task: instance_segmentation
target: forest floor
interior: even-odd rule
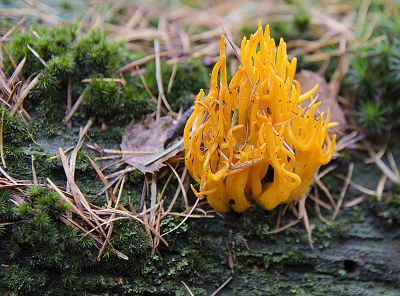
[[[390,295],[398,295],[400,290],[400,175],[397,165],[400,159],[399,131],[400,89],[400,5],[395,1],[196,1],[0,1],[1,64],[0,69],[0,291],[1,295]],[[176,128],[200,91],[209,89],[211,71],[220,58],[220,37],[224,35],[229,80],[240,65],[240,43],[257,30],[258,22],[269,26],[271,37],[285,40],[289,59],[297,58],[297,78],[304,92],[318,83],[322,111],[331,108],[332,120],[341,124],[334,130],[338,137],[333,159],[316,173],[310,190],[297,202],[281,205],[270,211],[252,205],[245,213],[218,213],[203,200],[198,200],[189,185],[195,183],[184,164],[182,129]]]

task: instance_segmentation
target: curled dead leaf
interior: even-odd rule
[[[319,84],[319,87],[315,95],[319,94],[318,100],[322,102],[321,106],[318,108],[321,113],[327,114],[328,107],[331,112],[331,117],[330,122],[339,122],[339,126],[335,128],[340,131],[344,131],[347,125],[345,117],[343,112],[335,96],[333,96],[327,83],[324,77],[320,76],[320,75],[308,70],[301,70],[301,72],[295,75],[295,79],[300,83],[301,87],[301,94],[305,93],[311,89],[317,84]],[[303,103],[307,105],[307,102]]]
[[[157,156],[165,151],[164,143],[167,138],[167,134],[170,128],[173,127],[173,121],[171,116],[166,116],[162,117],[157,120],[154,119],[154,113],[146,116],[145,120],[139,123],[135,124],[132,121],[126,128],[122,138],[121,149],[123,151],[129,150],[130,151],[147,151],[150,153],[133,155],[123,154],[122,159],[124,162],[136,168],[144,173],[152,173],[159,170],[165,165],[164,162],[184,149],[183,146],[177,148],[171,151],[171,152],[148,165],[144,165]]]

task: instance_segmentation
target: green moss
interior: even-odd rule
[[[0,223],[3,222],[14,222],[17,217],[17,215],[15,211],[15,206],[12,202],[11,203],[9,190],[4,189],[0,190]]]
[[[60,6],[65,10],[72,11],[73,9],[73,4],[68,0],[63,0],[60,2]]]
[[[162,219],[160,225],[161,233],[166,233],[174,229],[180,224],[183,219],[182,217],[172,216],[174,215],[168,215]],[[172,232],[168,234],[165,238],[168,240],[169,244],[171,247],[175,245],[180,243],[180,240],[182,236],[183,235],[187,232],[188,228],[188,224],[185,222],[178,228]]]
[[[43,25],[34,25],[31,31],[21,30],[16,32],[13,39],[6,45],[11,57],[18,63],[25,55],[27,59],[22,72],[26,78],[35,73],[39,73],[39,82],[24,101],[24,107],[35,115],[31,126],[36,135],[53,136],[61,129],[67,103],[68,81],[71,80],[71,95],[73,104],[87,87],[82,104],[75,115],[85,120],[92,116],[104,121],[113,121],[119,124],[126,125],[134,117],[139,117],[155,109],[144,89],[140,84],[138,77],[124,77],[127,81],[126,87],[114,81],[108,82],[101,78],[115,78],[114,72],[122,65],[133,58],[123,43],[108,41],[105,31],[98,29],[89,30],[84,32],[77,39],[77,24],[66,24],[54,28]],[[11,59],[7,56],[4,63],[8,74],[12,73],[14,69]],[[48,66],[43,65],[37,57],[28,49],[27,45],[34,49]],[[94,78],[92,83],[85,83],[81,80]]]
[[[17,147],[26,141],[30,139],[26,125],[22,121],[17,115],[13,115],[6,109],[2,106],[0,106],[0,120],[3,116],[3,142],[6,147]],[[4,113],[4,118],[3,115]]]
[[[131,270],[139,273],[142,269],[143,260],[147,259],[148,255],[149,255],[151,246],[148,235],[138,222],[130,220],[119,220],[114,223],[115,232],[110,240],[111,244],[125,255],[129,257],[129,261],[123,261],[114,254],[108,251],[104,256],[104,260],[105,265],[112,269],[122,271],[127,270]]]
[[[383,126],[387,123],[387,119],[385,118],[385,114],[389,112],[389,108],[382,107],[380,102],[375,102],[371,100],[360,101],[360,107],[357,113],[358,116],[357,119],[358,124],[366,129],[375,132],[381,132]]]
[[[246,231],[245,236],[256,236],[263,240],[268,241],[273,241],[275,238],[269,234],[270,229],[275,225],[276,220],[277,210],[267,211],[262,209],[258,207],[253,207],[246,211],[240,218],[244,230]]]
[[[39,274],[35,271],[28,268],[23,268],[18,265],[14,264],[9,267],[0,267],[0,274],[3,279],[3,282],[6,283],[7,287],[12,291],[20,293],[33,292],[37,289],[46,285],[48,278],[44,273],[39,273]]]
[[[63,283],[69,283],[68,276],[72,273],[78,273],[82,268],[95,264],[95,259],[86,255],[94,248],[87,245],[83,245],[79,239],[79,231],[75,227],[67,225],[59,221],[56,212],[47,213],[41,212],[39,205],[32,208],[26,204],[21,204],[16,210],[20,219],[13,227],[9,237],[10,241],[9,247],[13,247],[13,249],[6,249],[5,251],[13,254],[13,259],[24,263],[35,269],[51,269],[61,273],[61,278]],[[62,212],[69,208],[58,201]],[[18,246],[16,251],[14,247]],[[41,199],[45,199],[44,195]],[[41,207],[44,207],[42,202]],[[46,209],[51,209],[51,206]]]

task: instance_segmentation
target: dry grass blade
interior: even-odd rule
[[[186,190],[183,184],[182,180],[176,170],[167,162],[166,163],[170,168],[172,172],[173,172],[177,179],[179,183],[179,186],[181,189],[183,197],[183,200],[187,211],[189,208],[188,198],[187,195]],[[172,204],[173,206],[173,203]]]
[[[138,69],[136,68],[147,63],[155,59],[156,55],[155,54],[151,54],[147,56],[132,62],[125,65],[117,70],[115,73],[118,74],[129,71],[132,71],[132,69]],[[173,52],[167,51],[163,52],[160,52],[159,55],[160,57],[164,57],[169,55]]]
[[[370,156],[374,161],[376,165],[382,172],[384,174],[393,182],[397,184],[400,184],[400,176],[398,172],[398,170],[393,171],[383,162],[381,158],[377,156],[377,155],[370,146],[369,144],[364,141],[365,146]]]
[[[28,86],[24,88],[22,92],[19,96],[13,107],[11,111],[11,115],[15,115],[15,114],[20,107],[22,106],[23,102],[30,92],[37,84],[39,82],[40,76],[41,75],[37,75],[29,84]]]
[[[155,225],[155,221],[156,205],[157,204],[159,203],[157,196],[157,172],[155,172],[152,174],[151,191],[150,209],[151,208],[149,220],[150,221],[150,225],[153,226]]]
[[[354,167],[354,163],[351,162],[349,165],[348,170],[347,176],[341,191],[339,197],[338,201],[334,210],[334,212],[331,218],[332,222],[335,219],[343,202],[344,197],[346,193],[351,180],[351,178],[353,171]]]
[[[376,191],[372,190],[369,189],[358,184],[351,180],[349,181],[349,185],[350,185],[361,192],[362,192],[369,195],[376,195]],[[337,174],[336,176],[340,179],[344,181],[348,178],[347,177],[342,175],[343,174]]]
[[[92,229],[90,232],[92,232],[96,229],[100,228],[105,225],[106,225],[111,222],[119,220],[128,219],[132,219],[138,222],[143,225],[145,229],[157,236],[159,240],[163,242],[167,247],[168,245],[167,241],[153,228],[144,221],[146,219],[142,219],[138,218],[144,215],[145,217],[149,210],[146,211],[146,213],[143,212],[139,214],[135,215],[129,212],[121,210],[114,209],[112,208],[107,208],[109,209],[94,210],[95,213],[100,216],[109,216],[113,214],[118,215],[115,218],[107,220]]]
[[[70,224],[74,226],[80,230],[84,235],[88,235],[93,239],[95,243],[94,244],[98,249],[102,249],[103,242],[98,236],[94,235],[91,231],[87,231],[84,227],[70,218],[65,218],[61,217],[61,221],[62,221],[66,224]],[[119,251],[114,248],[111,244],[109,244],[110,250],[114,253],[120,258],[124,260],[129,260],[129,257],[128,257]]]
[[[117,78],[90,78],[86,79],[83,79],[82,82],[87,83],[97,82],[101,81],[110,83],[111,82],[117,82],[121,84],[121,85],[125,87],[126,85],[126,83],[125,79]]]
[[[181,282],[185,287],[188,291],[191,296],[195,296],[194,295],[193,293],[184,281],[181,281]]]
[[[277,228],[273,230],[269,231],[269,234],[275,234],[285,230],[299,223],[302,220],[293,220],[291,221],[285,225],[279,228]]]
[[[17,89],[17,85],[15,85],[14,84],[17,80],[25,64],[26,60],[26,55],[20,62],[9,79],[8,78],[7,86],[10,87],[10,89],[13,84],[15,89]],[[18,81],[18,83],[22,83],[22,81]]]
[[[62,163],[67,180],[68,183],[73,197],[75,201],[75,204],[79,212],[83,213],[83,209],[80,197],[82,194],[79,189],[76,185],[74,181],[74,179],[71,173],[71,170],[69,166],[67,158],[63,151],[61,147],[60,146],[59,151],[59,152]]]
[[[108,180],[114,178],[118,176],[123,175],[130,172],[137,170],[135,167],[129,166],[128,167],[124,169],[119,171],[105,176],[106,179]]]
[[[318,197],[313,195],[313,194],[310,193],[308,197],[312,200],[317,204],[322,207],[328,210],[332,210],[332,206],[319,199]]]
[[[161,99],[164,104],[167,108],[169,112],[173,112],[173,111],[166,98],[164,93],[162,80],[161,67],[160,54],[159,56],[160,50],[160,45],[158,39],[155,39],[154,42],[155,55],[156,75],[157,87],[158,85],[159,99],[157,105],[158,106],[157,111],[157,121],[161,114],[161,103],[159,100]]]
[[[33,180],[33,184],[38,185],[38,179],[37,177],[35,164],[34,163],[35,157],[32,153],[31,158],[31,164],[32,172]]]
[[[363,195],[358,197],[350,201],[343,204],[342,207],[342,208],[346,208],[355,206],[362,203],[368,199],[368,196]]]
[[[62,123],[68,123],[71,119],[74,114],[83,100],[85,93],[88,89],[88,87],[86,87],[84,91],[81,94],[66,116],[64,118],[62,121],[64,122]]]
[[[174,79],[176,75],[177,71],[177,64],[173,64],[173,67],[171,75],[169,80],[167,89],[167,93],[171,93],[171,90],[173,85]]]
[[[183,171],[182,176],[179,177],[177,176],[180,185],[177,189],[168,208],[163,214],[165,216],[169,214],[171,212],[172,208],[176,201],[182,189],[182,194],[186,200],[186,210],[188,209],[187,196],[187,190],[184,186],[182,180],[185,180],[187,172],[187,168],[185,167]],[[168,166],[172,167],[171,166],[168,162]]]
[[[226,242],[226,247],[228,254],[228,262],[229,266],[231,269],[232,274],[234,274],[234,264],[235,260],[233,252],[231,249],[229,242]]]
[[[34,54],[36,58],[47,68],[48,68],[48,64],[42,59],[38,52],[33,49],[28,43],[27,45],[28,49],[32,52],[33,56]]]
[[[332,224],[331,221],[327,220],[322,214],[320,210],[320,206],[318,202],[315,202],[314,204],[315,210],[319,219],[324,223],[328,225]],[[319,200],[319,194],[318,189],[316,184],[314,184],[313,187],[315,195],[314,197],[314,195],[310,193],[309,195],[311,199],[316,198],[314,199]]]
[[[162,234],[162,236],[164,236],[172,232],[173,232],[179,228],[189,217],[192,213],[196,207],[199,201],[199,199],[197,199],[195,203],[189,212],[181,222],[175,227],[171,230],[167,232]]]
[[[314,184],[316,184],[325,194],[328,198],[333,208],[337,207],[336,206],[336,203],[333,198],[333,197],[328,189],[322,181],[321,178],[333,170],[338,166],[336,165],[331,165],[319,173],[314,176]]]
[[[81,148],[83,144],[85,138],[88,131],[95,121],[95,118],[90,118],[84,128],[80,130],[79,137],[78,141],[76,145],[72,151],[70,155],[70,167],[72,178],[74,178],[75,173],[75,169],[77,154],[78,152]]]
[[[381,201],[383,194],[383,193],[387,179],[387,175],[383,174],[379,181],[377,186],[376,193],[377,201]]]
[[[17,183],[12,177],[8,175],[6,171],[0,166],[0,172],[11,182],[16,185]]]
[[[78,214],[92,229],[97,231],[101,236],[105,236],[105,233],[100,229],[93,224],[84,213],[82,213],[60,189],[48,178],[47,179],[48,183],[50,184],[52,188],[56,191],[63,200],[67,202],[72,209],[74,213]]]
[[[398,168],[394,158],[393,153],[392,153],[390,148],[388,148],[386,153],[389,164],[391,168],[394,173],[394,174],[400,178],[400,172]]]
[[[308,215],[305,204],[306,198],[307,200],[308,192],[301,197],[298,204],[299,206],[299,215],[298,219],[302,219],[307,232],[307,234],[309,245],[311,249],[315,249],[314,248],[312,240],[312,228],[309,221]]]
[[[333,208],[337,207],[336,206],[336,201],[335,203],[334,199],[329,190],[321,180],[315,177],[314,182],[325,194],[328,198]]]
[[[92,203],[98,199],[104,192],[108,191],[111,187],[112,186],[120,180],[123,175],[124,174],[121,174],[117,176],[109,182],[107,180],[109,179],[106,179],[107,182],[105,182],[106,183],[104,187],[95,195],[91,201]],[[112,197],[114,195],[113,191],[112,193]],[[88,156],[89,160],[92,160],[89,158]],[[104,181],[103,183],[104,185]]]
[[[381,158],[385,155],[385,153],[387,150],[389,145],[389,141],[387,140],[382,144],[384,145],[380,145],[379,151],[375,154],[375,157],[380,159]],[[372,158],[367,158],[362,161],[366,164],[369,164],[374,163],[374,159]],[[373,147],[372,149],[374,149]]]
[[[109,243],[110,238],[113,230],[114,228],[114,224],[113,222],[109,222],[109,228],[107,234],[107,235],[99,252],[97,259],[100,260],[106,248]],[[115,213],[111,214],[110,221],[112,221],[115,217]]]
[[[116,197],[112,190],[109,188],[114,184],[112,183],[111,182],[110,187],[108,181],[101,170],[93,160],[89,157],[87,157],[91,163],[94,168],[95,168],[96,172],[105,186],[105,190],[101,192],[107,191],[111,198],[114,203],[116,202]],[[116,181],[117,181],[121,178],[119,177]],[[101,195],[97,194],[96,197]],[[122,175],[121,176],[122,178]]]

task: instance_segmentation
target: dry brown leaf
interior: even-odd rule
[[[328,107],[331,112],[331,122],[338,122],[339,126],[335,128],[340,131],[344,131],[347,125],[343,112],[335,96],[333,96],[325,79],[325,78],[311,71],[305,70],[301,70],[301,72],[295,75],[295,79],[300,83],[301,87],[301,92],[302,94],[310,90],[317,84],[319,84],[319,87],[315,95],[319,94],[318,100],[322,102],[321,106],[319,107],[319,111],[327,114]]]
[[[165,151],[164,144],[167,137],[168,130],[173,126],[172,117],[168,116],[161,117],[158,121],[155,121],[153,115],[147,115],[146,121],[135,124],[132,123],[127,126],[123,135],[121,146],[122,151],[128,150],[133,151],[148,151],[148,154],[143,154],[131,155],[123,154],[122,159],[124,161],[128,164],[136,168],[144,173],[152,173],[165,166],[164,162],[181,151],[182,151],[183,147],[179,147],[168,154],[147,166],[143,165],[153,158]]]

